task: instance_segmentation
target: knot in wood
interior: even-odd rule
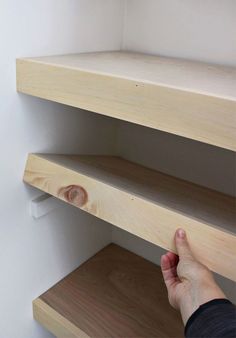
[[[87,202],[88,199],[86,190],[82,187],[77,185],[72,185],[65,188],[62,188],[59,194],[69,203],[75,205],[75,206],[80,208],[84,206]]]

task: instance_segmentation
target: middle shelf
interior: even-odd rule
[[[223,194],[161,173],[113,156],[91,156],[83,155],[79,156],[71,155],[29,154],[24,176],[25,182],[85,211],[165,249],[175,251],[173,240],[175,230],[179,227],[184,228],[187,232],[191,246],[196,257],[212,270],[224,276],[236,281],[235,258],[235,249],[236,245],[235,226],[236,213],[235,206],[235,198]]]

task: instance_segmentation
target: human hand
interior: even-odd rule
[[[169,301],[174,308],[180,310],[184,324],[185,325],[190,317],[199,307],[201,305],[213,299],[226,298],[222,290],[218,286],[215,281],[213,275],[208,268],[196,260],[192,253],[188,243],[186,234],[184,230],[178,229],[175,235],[175,243],[178,256],[170,252],[167,253],[161,257],[161,267],[165,283],[167,288]]]

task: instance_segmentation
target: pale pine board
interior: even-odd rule
[[[236,237],[234,233],[236,214],[234,198],[151,170],[116,157],[102,156],[74,156],[52,155],[37,155],[31,154],[28,159],[25,172],[24,181],[83,210],[161,247],[175,252],[175,247],[173,241],[174,233],[178,227],[184,228],[187,232],[191,246],[196,257],[212,270],[224,276],[236,281],[235,259]]]
[[[113,338],[124,337],[147,338],[179,338],[183,337],[184,328],[179,313],[170,307],[160,268],[140,257],[113,244],[101,251],[37,299],[34,303],[34,316],[37,321],[58,337],[65,338],[89,338],[106,337]]]
[[[45,328],[53,334],[58,338],[89,338],[86,333],[81,330],[64,317],[58,312],[56,311],[45,302],[38,298],[33,303],[33,309],[34,319],[38,321]]]
[[[109,52],[105,53],[95,53],[23,59],[17,60],[17,91],[24,93],[113,117],[189,138],[235,151],[236,147],[236,68],[219,66],[183,60],[123,52]]]

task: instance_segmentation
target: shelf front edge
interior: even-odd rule
[[[39,298],[38,298],[33,301],[33,311],[34,319],[38,322],[49,331],[54,334],[58,338],[63,338],[67,337],[72,338],[90,338],[86,333],[81,330],[64,317],[60,315],[60,314]]]

